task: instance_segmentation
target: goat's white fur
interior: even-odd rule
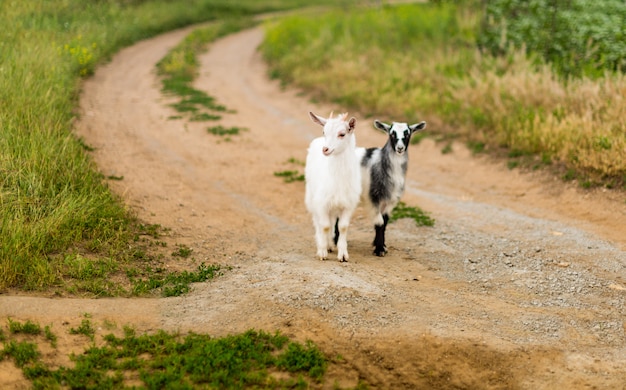
[[[310,144],[308,151],[305,170],[306,186],[305,202],[307,210],[311,213],[315,229],[315,236],[317,248],[317,256],[323,260],[328,259],[328,252],[332,249],[335,222],[337,222],[338,236],[336,244],[338,254],[337,258],[341,261],[347,261],[349,257],[347,247],[347,232],[351,217],[359,202],[362,187],[360,166],[355,151],[356,147],[355,128],[356,119],[353,117],[346,121],[347,112],[336,117],[323,118],[310,112],[310,116],[313,122],[323,126],[323,137],[316,138]]]

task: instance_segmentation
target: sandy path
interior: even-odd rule
[[[454,145],[454,153],[444,155],[430,139],[410,148],[409,185],[403,201],[429,211],[436,220],[436,227],[418,227],[404,219],[388,227],[389,256],[381,259],[371,255],[372,228],[359,210],[349,232],[350,263],[316,261],[311,221],[303,205],[304,183],[284,183],[272,173],[299,167],[286,163],[289,158],[304,160],[308,143],[321,130],[307,118],[309,109],[324,115],[343,108],[313,103],[296,91],[282,89],[268,78],[256,49],[262,38],[262,29],[253,29],[220,40],[201,58],[202,72],[195,85],[235,112],[225,115],[220,124],[249,129],[229,142],[205,132],[207,124],[167,119],[174,113],[160,93],[154,64],[190,30],[175,31],[124,50],[86,82],[81,100],[82,117],[76,131],[95,149],[94,158],[105,174],[125,177],[110,184],[145,221],[172,228],[171,242],[192,246],[196,260],[233,266],[233,271],[209,283],[198,285],[188,296],[166,299],[113,299],[91,300],[0,296],[0,317],[35,319],[43,323],[75,320],[87,312],[95,319],[136,325],[140,329],[190,330],[220,335],[252,329],[279,330],[298,339],[312,338],[330,355],[344,357],[330,372],[327,385],[355,386],[360,379],[377,388],[413,388],[417,386],[440,388],[622,388],[626,382],[626,342],[624,323],[626,292],[626,207],[622,195],[599,191],[583,192],[541,174],[522,174],[481,158],[474,158],[460,145]],[[357,117],[357,141],[364,146],[382,145],[386,140],[358,113],[350,113]],[[378,118],[384,120],[418,121],[424,118]]]

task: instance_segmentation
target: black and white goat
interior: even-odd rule
[[[385,241],[385,230],[391,213],[403,194],[405,187],[405,179],[408,166],[408,149],[411,137],[416,132],[426,127],[426,122],[409,125],[405,123],[394,122],[390,125],[376,120],[374,123],[375,127],[387,133],[389,138],[385,145],[381,148],[357,148],[357,157],[360,161],[362,174],[362,200],[375,226],[374,253],[378,256],[384,256],[387,252]]]

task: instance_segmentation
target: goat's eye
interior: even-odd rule
[[[339,133],[338,136],[340,138],[344,138],[346,134],[344,133]]]

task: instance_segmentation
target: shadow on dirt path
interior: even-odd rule
[[[192,247],[196,260],[233,266],[232,271],[209,283],[198,284],[188,296],[163,299],[55,299],[0,295],[0,316],[57,324],[60,330],[89,313],[94,321],[112,321],[146,331],[158,329],[202,332],[218,336],[251,329],[278,330],[297,339],[315,341],[334,361],[323,387],[354,386],[361,380],[375,388],[483,388],[487,389],[624,388],[626,373],[626,344],[624,324],[626,292],[626,209],[622,195],[599,191],[584,192],[539,173],[524,174],[472,155],[460,144],[453,145],[453,153],[444,155],[431,139],[411,147],[405,203],[426,209],[436,221],[435,227],[418,227],[406,218],[388,226],[389,256],[380,259],[371,254],[372,228],[360,209],[354,217],[349,236],[350,263],[316,260],[312,225],[304,207],[304,183],[285,183],[273,172],[303,168],[288,162],[291,158],[304,161],[308,144],[320,131],[308,118],[308,110],[324,115],[344,108],[311,102],[296,90],[284,90],[266,77],[266,69],[256,49],[263,36],[262,29],[252,29],[219,40],[201,57],[202,71],[195,85],[235,112],[226,114],[219,124],[249,129],[227,141],[206,132],[207,124],[167,119],[175,113],[161,94],[155,64],[190,30],[169,33],[125,49],[85,83],[81,101],[82,116],[76,132],[97,150],[92,154],[104,174],[125,177],[109,184],[145,221],[171,228],[170,241]],[[364,146],[381,146],[385,140],[360,113],[350,113],[357,117],[357,142]],[[0,373],[0,384],[17,381]],[[378,118],[414,122],[423,118]]]

